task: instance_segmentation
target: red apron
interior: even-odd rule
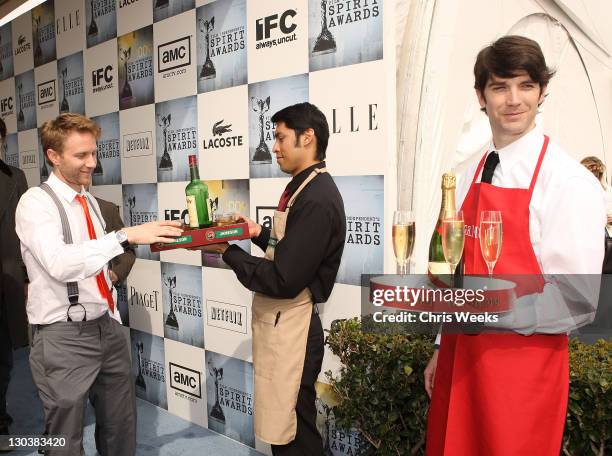
[[[565,334],[523,336],[515,333],[470,335],[443,333],[428,420],[426,456],[450,455],[465,456],[520,456],[524,455],[559,456],[565,420],[569,386],[568,339]],[[480,162],[462,207],[466,226],[478,227],[482,210],[498,210],[502,212],[503,230],[502,250],[495,268],[495,274],[535,274],[529,281],[517,284],[517,296],[542,291],[544,285],[539,265],[531,244],[529,232],[529,206],[533,191],[550,138],[545,138],[529,189],[501,188],[485,183],[475,183],[484,165],[486,154]],[[465,274],[487,274],[487,269],[481,254],[478,238],[465,236]]]

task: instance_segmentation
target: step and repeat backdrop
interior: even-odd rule
[[[377,0],[50,0],[0,28],[0,110],[9,132],[3,153],[7,162],[24,170],[31,187],[47,179],[49,172],[39,140],[39,127],[62,112],[78,112],[93,118],[103,128],[91,193],[119,205],[126,226],[159,219],[186,220],[185,188],[189,179],[188,154],[198,154],[200,176],[209,186],[209,209],[212,214],[237,210],[270,227],[273,211],[289,177],[281,172],[273,157],[274,127],[269,118],[279,109],[305,100],[318,105],[327,117],[331,132],[327,163],[344,199],[348,230],[342,263],[331,299],[319,308],[326,329],[336,319],[360,315],[360,274],[383,273],[385,257],[385,215],[395,171],[391,158],[395,151],[394,128],[395,105],[393,27],[392,3]],[[253,428],[253,375],[251,341],[251,293],[242,287],[220,256],[182,250],[156,253],[141,245],[133,270],[119,293],[119,307],[131,349],[137,396],[181,417],[263,451],[270,450],[255,439]],[[362,438],[353,430],[339,430],[324,396],[318,402],[320,428],[328,454],[353,454]],[[338,369],[337,360],[327,351],[322,371]],[[238,244],[251,254],[263,256],[263,252],[245,240]]]

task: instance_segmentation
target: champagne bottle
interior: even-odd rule
[[[205,182],[200,181],[196,155],[189,155],[189,164],[191,181],[185,188],[189,218],[189,224],[190,228],[194,229],[210,227],[212,225],[209,218],[207,203],[208,197],[208,188]]]
[[[428,269],[430,274],[436,276],[450,274],[450,268],[445,260],[442,244],[441,231],[442,220],[447,213],[456,212],[456,206],[455,194],[456,186],[456,177],[450,173],[445,173],[442,177],[442,196],[441,207],[437,223],[430,240]],[[461,275],[463,260],[461,260],[460,265],[457,266],[455,273],[455,287],[462,283],[462,279]]]

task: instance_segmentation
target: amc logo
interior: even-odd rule
[[[158,73],[164,72],[190,65],[191,63],[191,51],[190,36],[184,37],[158,46]]]
[[[201,373],[195,370],[169,362],[170,374],[170,387],[194,397],[201,399]]]
[[[256,206],[256,222],[261,225],[271,230],[273,226],[273,221],[274,213],[277,207],[273,206]]]
[[[41,105],[47,104],[56,101],[56,80],[51,80],[46,82],[38,84],[37,87],[38,104]]]

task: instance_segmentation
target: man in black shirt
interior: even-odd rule
[[[282,195],[275,216],[273,231],[245,217],[253,242],[267,253],[264,258],[250,255],[236,245],[218,244],[213,249],[223,254],[223,259],[235,272],[240,282],[248,289],[256,292],[253,304],[253,353],[255,376],[255,432],[259,439],[272,444],[273,455],[321,455],[323,451],[321,437],[316,429],[315,383],[322,366],[324,337],[316,303],[325,302],[333,289],[345,242],[346,224],[342,198],[331,176],[326,172],[324,160],[329,136],[328,124],[322,112],[312,104],[302,103],[279,110],[271,119],[276,123],[274,151],[280,169],[293,176]]]

